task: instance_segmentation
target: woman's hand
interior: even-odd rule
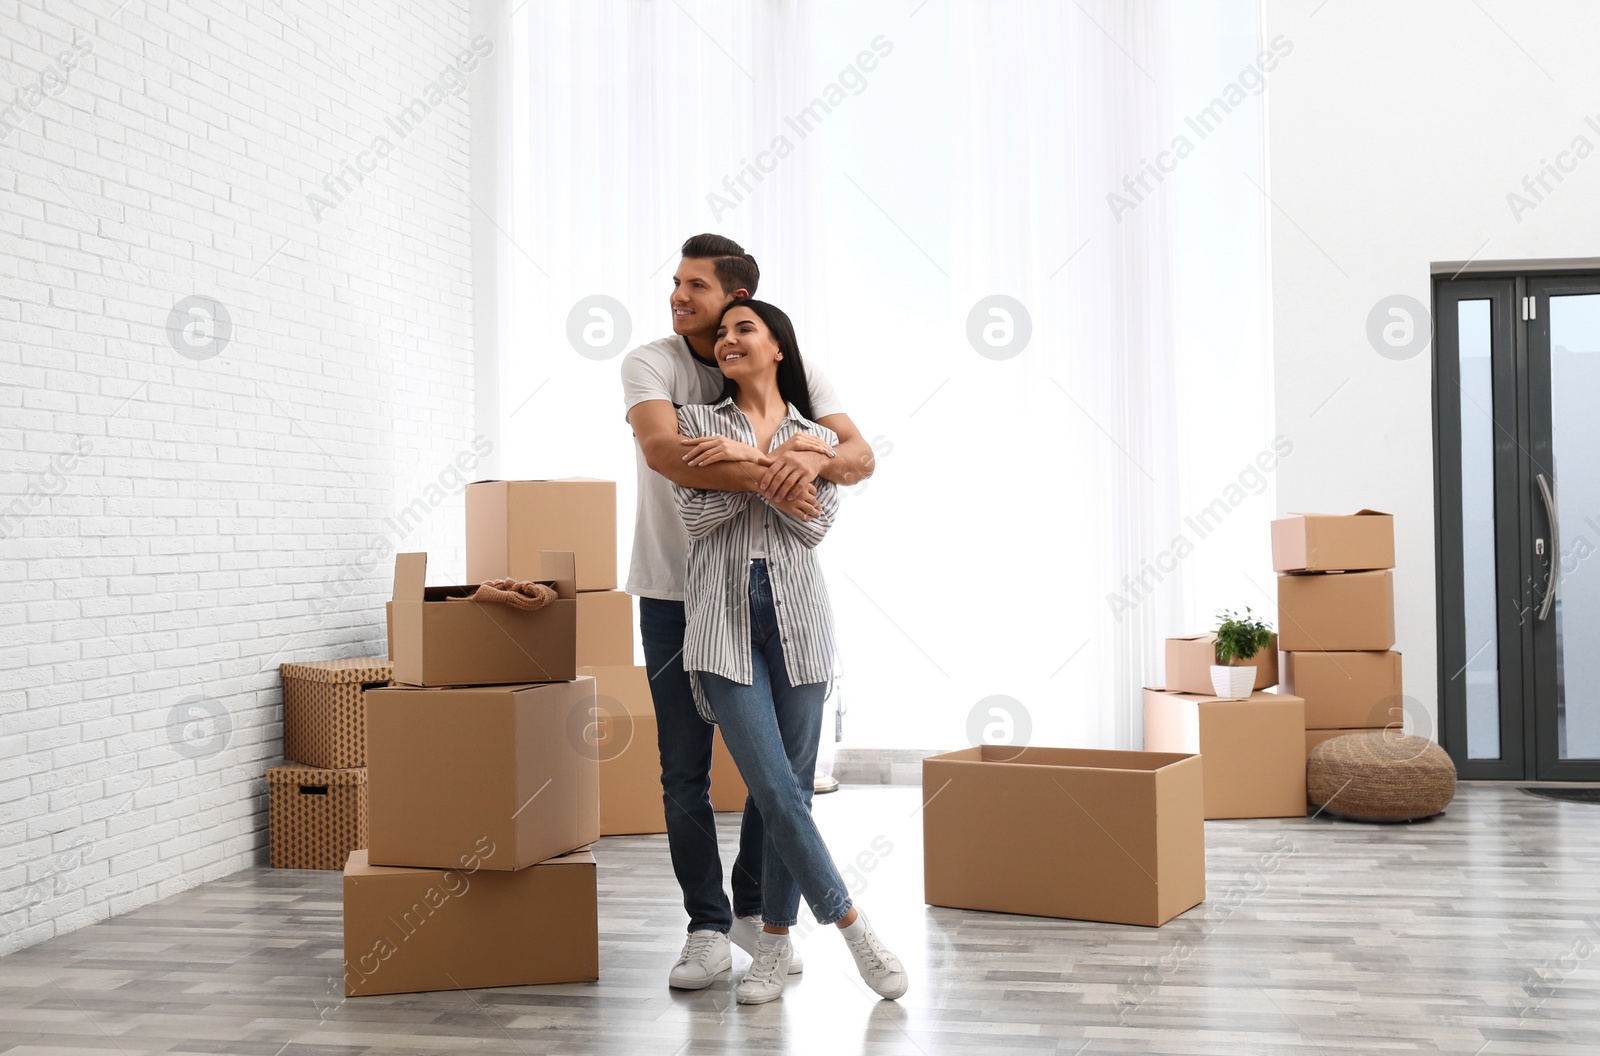
[[[768,469],[759,485],[762,494],[771,498],[786,500],[795,498],[801,485],[812,481],[820,474],[822,466],[835,455],[833,449],[823,438],[805,432],[797,432],[774,451]]]
[[[720,462],[731,462],[742,461],[764,464],[770,460],[754,447],[727,437],[714,435],[698,438],[683,438],[680,443],[689,448],[682,460],[694,466],[705,466]]]

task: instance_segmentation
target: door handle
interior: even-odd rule
[[[1535,478],[1545,507],[1550,526],[1550,568],[1548,573],[1544,598],[1537,617],[1541,622],[1546,620],[1555,600],[1558,583],[1560,554],[1558,514],[1552,488],[1544,473],[1538,473]]]

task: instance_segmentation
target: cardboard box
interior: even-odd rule
[[[483,481],[470,484],[466,491],[466,577],[473,583],[507,577],[526,580],[539,578],[542,569],[540,553],[547,550],[572,551],[576,556],[578,591],[617,589],[616,483],[583,477],[559,480]]]
[[[738,767],[721,736],[719,727],[714,734],[710,797],[713,810],[719,812],[743,812],[749,792]]]
[[[388,684],[393,676],[393,665],[381,657],[280,664],[280,676],[283,683],[285,756],[307,766],[334,769],[365,766],[365,725],[364,690]],[[342,862],[329,868],[342,868]]]
[[[1351,734],[1361,734],[1375,732],[1383,732],[1384,727],[1371,728],[1310,729],[1305,732],[1305,749],[1307,756],[1319,744],[1336,737]]]
[[[1278,576],[1279,622],[1279,648],[1285,651],[1382,651],[1391,649],[1395,643],[1393,572],[1384,571]]]
[[[420,867],[454,867],[484,839],[496,849],[481,856],[483,869],[517,870],[596,841],[599,836],[598,750],[585,734],[595,707],[595,680],[584,676],[572,682],[430,689],[396,686],[368,692],[369,851],[372,864]]]
[[[344,992],[348,996],[595,981],[599,976],[596,867],[592,853],[584,849],[512,873],[483,871],[470,855],[462,866],[446,869],[394,868],[369,864],[366,851],[353,851],[343,869]]]
[[[269,862],[272,868],[339,870],[351,852],[366,846],[368,833],[367,772],[364,768],[332,769],[290,765],[269,768],[266,775],[269,793]]]
[[[646,668],[637,665],[580,667],[580,674],[592,676],[596,683],[595,739],[599,763],[600,832],[602,836],[661,833],[666,831],[656,718]]]
[[[633,596],[620,591],[609,590],[577,593],[577,635],[576,656],[578,666],[632,666],[634,659],[634,623]]]
[[[1365,652],[1288,652],[1283,657],[1283,685],[1285,690],[1306,700],[1306,729],[1325,729],[1378,727],[1404,722],[1401,654],[1395,651]]]
[[[1171,691],[1207,694],[1215,693],[1209,669],[1215,664],[1215,633],[1165,639],[1165,684]],[[1230,666],[1253,666],[1258,670],[1252,687],[1259,692],[1279,683],[1279,669],[1277,636],[1273,635],[1270,643],[1249,660],[1235,659]]]
[[[1280,572],[1354,571],[1394,568],[1394,536],[1392,515],[1364,508],[1353,515],[1298,514],[1273,521],[1271,526],[1273,569]]]
[[[395,682],[416,686],[430,686],[569,681],[577,676],[577,604],[571,552],[544,553],[545,573],[536,578],[557,590],[558,599],[533,612],[506,605],[455,600],[472,595],[476,585],[425,587],[426,554],[418,553],[397,554],[390,637]]]
[[[1191,755],[1138,752],[984,745],[923,759],[924,901],[940,906],[1158,927],[1206,898],[1202,761]]]
[[[1295,695],[1255,692],[1246,700],[1226,700],[1207,695],[1173,693],[1155,689],[1144,690],[1145,747],[1149,752],[1196,753],[1204,760],[1204,818],[1211,819],[1287,817],[1304,816],[1306,809],[1305,757],[1302,748],[1304,733],[1304,701]]]

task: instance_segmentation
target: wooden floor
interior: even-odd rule
[[[1466,785],[1444,818],[1416,826],[1374,827],[1318,819],[1208,823],[1209,902],[1157,930],[928,908],[921,904],[920,791],[910,787],[852,786],[817,800],[816,811],[838,862],[872,866],[848,876],[879,931],[909,966],[912,990],[899,1003],[877,1002],[860,984],[838,936],[816,928],[800,939],[808,970],[778,1004],[742,1008],[731,1002],[733,979],[696,994],[670,991],[664,983],[685,923],[662,837],[613,838],[600,843],[601,983],[344,999],[340,995],[340,884],[338,874],[253,869],[0,959],[0,1053],[229,1053],[271,1056],[480,1053],[526,1054],[851,1053],[1323,1053],[1600,1054],[1600,807],[1549,802],[1501,785]],[[730,861],[735,816],[720,819]],[[736,952],[734,980],[748,962]]]

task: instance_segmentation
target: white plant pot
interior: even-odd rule
[[[1257,671],[1253,665],[1237,666],[1211,665],[1210,672],[1215,694],[1222,699],[1239,700],[1248,698],[1252,693]]]

